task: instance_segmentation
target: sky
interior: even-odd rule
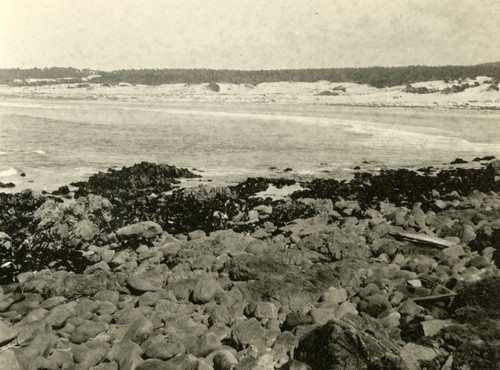
[[[58,66],[106,70],[152,68],[276,69],[421,65],[466,65],[500,61],[500,0],[229,0],[0,0],[0,68],[22,68]]]

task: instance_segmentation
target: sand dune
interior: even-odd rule
[[[215,92],[209,89],[206,84],[170,84],[157,86],[135,85],[124,83],[112,86],[105,86],[91,83],[89,87],[81,87],[77,84],[64,84],[41,86],[25,86],[15,87],[0,85],[0,98],[34,98],[120,101],[183,102],[194,101],[215,102],[281,103],[360,106],[415,107],[438,108],[500,109],[500,92],[490,88],[490,77],[478,77],[475,81],[431,81],[412,84],[413,88],[427,88],[431,93],[420,94],[407,91],[406,86],[398,86],[387,88],[375,88],[371,86],[351,83],[334,83],[323,81],[312,83],[285,82],[263,83],[257,85],[220,83],[220,92]],[[444,90],[460,83],[473,86],[460,92],[444,93]]]

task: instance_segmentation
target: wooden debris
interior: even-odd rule
[[[412,233],[408,232],[394,231],[396,232],[391,232],[391,234],[411,241],[420,243],[429,244],[441,248],[445,248],[450,247],[456,245],[456,244],[450,241],[444,239],[423,234]]]
[[[443,294],[437,295],[429,295],[429,296],[410,298],[415,302],[417,302],[441,300],[454,297],[458,294],[454,292],[452,292],[450,293]]]

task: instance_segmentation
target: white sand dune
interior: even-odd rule
[[[460,83],[456,81],[431,81],[412,84],[415,88],[427,87],[433,93],[421,94],[405,92],[406,86],[396,86],[388,88],[375,88],[371,86],[351,83],[334,83],[323,81],[313,83],[285,82],[263,83],[257,85],[220,83],[220,92],[215,92],[209,89],[206,84],[170,84],[157,86],[135,85],[124,83],[112,86],[105,86],[91,83],[89,87],[81,87],[77,84],[64,84],[40,86],[23,86],[15,87],[0,85],[0,98],[34,98],[92,100],[135,102],[186,102],[193,101],[202,102],[277,103],[360,106],[414,107],[439,108],[500,109],[500,92],[490,89],[489,78],[485,76],[461,82],[473,85],[477,82],[480,86],[473,86],[461,92],[446,94],[441,91]],[[331,95],[318,95],[329,91]]]

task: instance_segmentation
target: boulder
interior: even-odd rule
[[[295,359],[303,362],[309,365],[314,369],[337,370],[352,370],[367,369],[375,358],[381,359],[394,356],[398,359],[399,347],[391,341],[385,329],[376,321],[367,317],[362,317],[346,314],[342,320],[333,320],[305,335],[300,341],[295,353]]]
[[[162,289],[166,282],[166,278],[165,269],[158,266],[147,270],[130,276],[127,280],[128,285],[132,288],[137,291],[143,292],[150,291],[154,291]]]
[[[345,289],[341,288],[334,287],[330,287],[322,296],[322,301],[326,304],[330,304],[335,305],[340,304],[346,301],[347,299],[347,293]]]
[[[203,278],[199,280],[196,284],[192,293],[191,299],[195,303],[202,304],[210,302],[222,295],[224,291],[217,281],[213,278]]]
[[[111,361],[116,361],[119,365],[119,370],[133,370],[137,368],[144,361],[141,357],[143,351],[141,347],[137,344],[130,340],[126,339],[121,341],[114,344],[107,354],[106,358]]]
[[[0,353],[0,369],[11,370],[22,370],[23,368],[17,359],[16,355],[12,349],[8,349],[1,352]]]
[[[206,233],[202,230],[195,230],[193,231],[188,233],[188,240],[194,240],[201,239],[206,237]]]
[[[216,351],[212,358],[214,370],[231,370],[235,367],[234,366],[238,364],[238,361],[234,355],[230,351],[226,350],[219,350],[217,351]]]
[[[249,345],[255,342],[262,340],[265,335],[265,329],[261,325],[257,319],[251,317],[251,319],[239,322],[235,324],[232,328],[232,337],[234,341],[240,348],[244,348]]]
[[[128,339],[136,343],[140,344],[144,342],[153,332],[153,326],[152,322],[148,319],[144,317],[139,317],[129,326],[123,338]]]
[[[100,333],[108,329],[109,325],[102,322],[88,321],[78,326],[73,332],[69,338],[71,342],[79,344],[79,343],[83,343],[94,337]]]
[[[7,325],[3,320],[0,320],[0,345],[2,345],[11,341],[16,338],[19,332],[18,330],[12,327]]]
[[[154,222],[150,221],[145,221],[133,224],[121,228],[116,231],[116,236],[124,238],[133,236],[137,237],[150,238],[157,236],[163,232],[161,226]]]
[[[147,357],[157,359],[164,360],[168,360],[176,356],[184,354],[186,351],[185,346],[181,342],[168,340],[164,336],[156,335],[154,336],[150,336],[143,345],[144,351]]]

